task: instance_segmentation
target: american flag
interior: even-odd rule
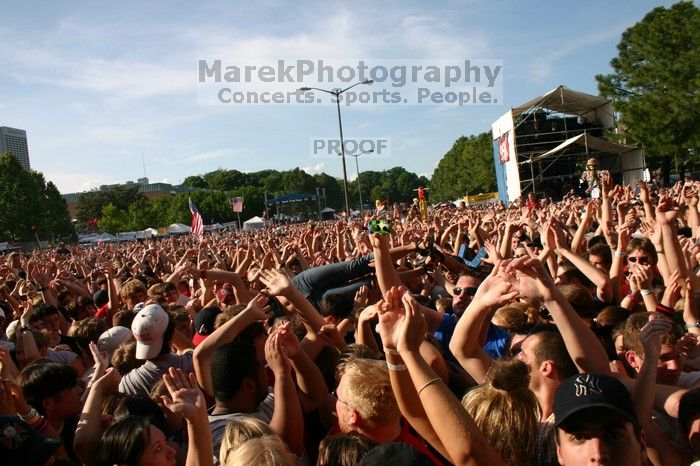
[[[233,199],[232,206],[233,212],[239,212],[239,213],[243,211],[243,198],[241,197],[234,197]]]
[[[503,164],[509,161],[510,156],[509,143],[508,136],[509,138],[509,132],[506,132],[499,137],[499,163]]]
[[[189,204],[189,208],[192,214],[191,229],[192,234],[201,239],[203,235],[203,222],[202,217],[197,208],[190,198],[188,200]]]

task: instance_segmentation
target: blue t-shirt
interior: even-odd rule
[[[510,333],[504,329],[493,324],[489,323],[486,339],[483,349],[485,352],[495,359],[503,358],[506,354],[508,349],[508,343],[510,339]],[[449,349],[449,345],[455,330],[457,323],[457,316],[453,314],[444,314],[443,319],[440,325],[434,333],[434,337],[437,339],[445,353],[447,359],[457,364],[458,362]]]

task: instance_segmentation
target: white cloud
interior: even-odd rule
[[[227,157],[235,157],[244,154],[246,151],[242,149],[234,148],[227,149],[220,149],[201,152],[188,156],[179,159],[173,163],[185,163],[200,162],[210,160],[219,159]]]
[[[318,174],[324,171],[325,167],[325,163],[320,163],[313,166],[308,166],[300,168],[305,172],[310,175],[313,175]]]

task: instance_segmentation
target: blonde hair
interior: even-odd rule
[[[346,364],[343,376],[346,380],[344,402],[352,409],[357,412],[370,427],[387,425],[398,420],[401,415],[391,385],[387,366],[384,361],[365,359],[360,358],[351,360]]]
[[[265,436],[273,436],[274,434],[269,425],[257,418],[250,416],[238,416],[231,419],[227,425],[221,441],[220,454],[220,464],[225,465],[233,452],[248,440]]]
[[[492,320],[497,325],[511,332],[521,334],[526,334],[530,328],[538,322],[539,318],[536,311],[524,303],[517,303],[513,302],[498,309],[495,313]]]
[[[356,343],[352,343],[345,346],[339,353],[335,369],[335,379],[337,385],[344,374],[346,365],[351,361],[357,359],[377,359],[373,351],[365,345]]]
[[[487,381],[482,385],[468,392],[462,400],[462,404],[474,420],[479,429],[506,464],[514,465],[533,464],[538,432],[538,405],[535,396],[529,389],[529,367],[519,360],[501,360],[494,363],[487,375]]]
[[[147,293],[146,287],[144,283],[137,279],[132,279],[122,286],[120,292],[120,296],[124,299],[131,298],[138,293],[142,292]]]
[[[119,345],[115,350],[112,355],[111,361],[113,366],[115,367],[121,376],[123,376],[132,370],[142,365],[147,361],[136,359],[136,341],[134,338],[130,338]]]
[[[226,463],[222,463],[222,466],[297,466],[299,462],[298,458],[292,453],[284,442],[277,435],[266,435],[258,438],[249,439],[241,445],[228,456]]]

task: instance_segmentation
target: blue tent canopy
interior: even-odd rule
[[[315,201],[317,198],[315,194],[301,193],[293,193],[277,197],[267,202],[268,205],[279,205],[291,203],[310,201]]]

